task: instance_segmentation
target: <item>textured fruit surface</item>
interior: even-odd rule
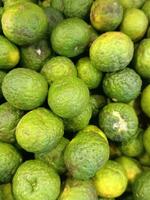
[[[121,4],[120,4],[118,0],[98,0],[94,1],[91,8],[90,17],[91,23],[95,29],[96,29],[102,32],[107,31],[112,31],[116,29],[118,27],[122,20],[123,16],[123,8]]]
[[[25,115],[23,117],[19,122],[16,129],[16,138],[18,143],[21,147],[27,151],[36,153],[41,152],[42,152],[53,149],[58,143],[61,139],[63,135],[64,131],[63,123],[61,119],[53,114],[52,112],[44,108],[38,108],[29,112]]]
[[[56,200],[60,192],[60,179],[58,175],[55,171],[55,170],[51,168],[46,164],[41,161],[37,160],[31,160],[23,163],[18,169],[13,179],[13,192],[15,199],[20,200],[44,200],[42,199]]]
[[[150,1],[145,1],[144,5],[143,5],[142,9],[148,18],[149,22],[150,20]]]
[[[150,103],[150,85],[146,85],[148,86],[142,91],[141,100],[141,106],[144,113],[149,117],[150,117],[150,105],[149,107]]]
[[[101,110],[101,111],[99,115],[99,125],[104,132],[107,136],[111,140],[120,142],[127,141],[136,135],[137,130],[138,126],[138,119],[136,114],[133,108],[130,106],[126,104],[122,103],[111,103],[107,105]]]
[[[127,178],[126,173],[124,169],[121,165],[114,161],[109,160],[104,166],[104,167],[99,170],[98,171],[95,176],[94,179],[94,183],[96,187],[98,195],[99,195],[106,198],[114,198],[119,196],[126,190],[127,184]]]
[[[82,180],[86,180],[94,176],[98,169],[102,167],[107,161],[109,157],[109,148],[107,140],[99,134],[97,133],[93,133],[93,131],[80,131],[71,141],[66,148],[64,156],[65,163],[67,168],[69,172],[74,178]]]
[[[129,37],[123,33],[119,32],[106,32],[98,37],[93,43],[91,46],[90,51],[90,58],[94,66],[101,71],[106,72],[111,72],[123,69],[129,64],[133,56],[133,50],[134,52],[133,43]]]
[[[55,81],[60,79],[66,76],[70,77],[71,76],[77,76],[77,71],[74,64],[69,58],[62,56],[56,56],[58,57],[54,57],[47,61],[44,65],[41,71],[42,74],[44,75],[48,82],[50,84]]]
[[[99,111],[102,107],[106,105],[106,98],[102,95],[91,95],[90,98],[90,102],[92,109],[92,116],[95,117],[98,115]]]
[[[48,85],[44,77],[40,74],[34,71],[34,70],[22,68],[18,68],[11,70],[5,77],[2,86],[2,91],[5,98],[11,105],[19,109],[26,110],[30,110],[42,105],[46,98],[48,91]]]
[[[129,68],[124,68],[126,69],[117,72],[109,73],[106,74],[103,80],[103,89],[106,95],[112,99],[113,101],[124,102],[128,102],[138,97],[141,91],[142,81],[140,77],[134,70]]]
[[[80,54],[84,51],[90,40],[90,31],[87,23],[81,19],[79,18],[70,18],[64,20],[56,26],[52,33],[51,38],[51,42],[53,50],[60,55],[66,56],[69,57],[74,57]]]
[[[2,17],[2,26],[4,34],[9,40],[17,44],[18,45],[27,45],[37,41],[43,37],[46,33],[48,25],[48,21],[46,16],[44,12],[40,7],[33,3],[27,2],[25,3],[19,3],[7,8],[4,13]],[[11,22],[11,23],[8,22],[12,21]]]
[[[53,112],[59,116],[65,118],[72,118],[80,114],[83,112],[89,103],[89,91],[87,87],[84,82],[80,79],[75,77],[65,77],[59,80],[58,80],[51,84],[48,95],[48,103]]]
[[[124,8],[124,9],[133,8],[141,8],[145,1],[146,0],[119,0],[119,1],[122,5]]]
[[[3,96],[2,91],[2,84],[3,80],[6,75],[6,72],[5,72],[1,70],[0,71],[0,100]]]

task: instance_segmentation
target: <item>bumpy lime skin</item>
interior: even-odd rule
[[[15,138],[15,133],[16,127],[19,121],[23,115],[23,111],[20,110],[15,108],[12,106],[7,102],[0,105],[0,136],[0,141],[9,143],[13,143],[16,139]]]
[[[47,41],[46,40],[42,40],[30,46],[24,47],[21,48],[21,64],[23,67],[32,69],[37,71],[41,70],[41,69],[46,61],[50,56],[51,54],[51,50],[49,46]]]
[[[37,0],[3,0],[3,2],[5,9],[9,7],[18,3],[32,2],[35,2]]]
[[[90,58],[93,65],[94,66],[99,70],[103,72],[112,72],[120,70],[125,68],[130,62],[132,60],[134,49],[133,43],[129,37],[123,33],[119,32],[106,32],[97,38],[93,43],[90,48]]]
[[[48,97],[48,103],[53,112],[59,116],[65,118],[73,118],[73,117],[77,116],[83,112],[88,105],[90,100],[88,87],[85,84],[82,80],[76,77],[65,77],[52,83],[49,90]]]
[[[150,171],[148,170],[149,171],[142,172],[137,178],[133,185],[132,192],[133,190],[133,195],[135,200],[149,200],[150,194],[150,189],[149,191],[150,185]]]
[[[70,131],[68,132],[73,132],[71,131],[75,132],[80,130],[84,128],[88,125],[92,115],[92,110],[91,105],[88,105],[82,113],[75,117],[74,118],[66,119],[62,120],[64,121],[65,130]]]
[[[106,74],[103,80],[103,89],[106,95],[112,99],[114,101],[119,102],[123,102],[125,103],[135,99],[139,96],[141,90],[142,82],[142,81],[140,77],[134,70],[129,68],[124,68],[126,69],[117,72],[109,73]]]
[[[60,178],[54,169],[50,168],[48,165],[41,161],[37,160],[31,160],[23,163],[18,169],[13,179],[13,193],[16,200],[41,200],[46,199],[51,200],[55,200],[57,199],[60,192]]]
[[[35,158],[40,160],[48,164],[49,166],[54,168],[57,172],[61,174],[65,172],[66,171],[66,167],[64,161],[64,153],[65,149],[69,142],[69,140],[63,137],[56,147],[50,151],[35,154]]]
[[[115,30],[119,25],[121,23],[123,16],[123,8],[119,1],[115,0],[98,0],[94,1],[91,8],[90,17],[91,23],[95,29],[96,29],[102,32],[111,31]]]
[[[0,69],[9,70],[15,67],[18,63],[20,59],[20,56],[19,49],[12,43],[3,36],[0,36],[0,53],[1,51],[0,56]]]
[[[24,110],[31,110],[42,105],[46,98],[48,91],[48,84],[44,77],[39,73],[35,72],[34,70],[22,68],[17,68],[12,70],[4,77],[4,79],[2,85],[2,91],[5,98],[11,105],[19,109]]]
[[[15,148],[15,147],[10,144],[0,142],[0,167],[1,165],[0,170],[0,183],[6,183],[10,182],[17,169],[21,163],[22,162],[22,158],[18,151]]]
[[[136,134],[138,127],[138,119],[136,114],[133,108],[130,106],[126,104],[122,103],[111,103],[107,105],[101,110],[101,111],[99,115],[99,125],[106,135],[107,137],[113,141],[121,142],[126,141],[127,141],[136,135]]]
[[[64,8],[63,0],[50,0],[51,2],[51,6],[56,9],[62,12],[63,12]]]
[[[149,107],[150,103],[150,85],[147,85],[145,89],[143,91],[141,97],[141,106],[144,113],[149,117],[150,117],[150,105]]]
[[[24,149],[29,152],[38,153],[46,151],[51,150],[58,144],[62,137],[64,133],[64,128],[62,120],[58,117],[56,116],[50,111],[44,108],[38,108],[29,112],[25,115],[23,117],[19,122],[16,129],[16,139],[19,145]]]
[[[48,21],[46,16],[43,10],[37,5],[33,3],[27,2],[25,3],[19,3],[7,8],[3,14],[2,19],[2,27],[4,34],[9,40],[18,45],[28,45],[33,43],[39,40],[44,37],[47,31],[48,25]]]
[[[6,72],[5,72],[1,70],[0,71],[0,100],[3,96],[2,91],[2,84],[3,80],[6,75]]]
[[[108,143],[105,138],[104,138],[97,133],[91,131],[87,132],[81,131],[72,140],[67,146],[64,154],[64,158],[66,166],[71,176],[76,179],[83,180],[87,180],[94,176],[96,172],[99,168],[103,167],[104,165],[107,161],[109,157],[109,147]]]
[[[140,44],[135,54],[134,59],[134,64],[135,69],[141,77],[148,79],[150,79],[150,66],[149,59],[150,43],[150,39],[143,39]]]
[[[41,71],[42,74],[44,75],[48,82],[50,84],[55,81],[60,79],[66,76],[77,76],[77,72],[76,68],[74,64],[69,58],[62,56],[58,56],[54,57],[47,61],[44,65]]]
[[[124,10],[130,8],[141,8],[144,3],[146,0],[119,0],[119,1],[122,5],[124,9]]]
[[[58,200],[97,200],[97,196],[96,191],[92,182],[93,181],[84,181],[72,179],[68,179],[70,180],[67,180],[65,187]]]
[[[88,13],[90,9],[91,5],[93,1],[94,0],[75,0],[77,1],[71,0],[65,0],[63,1],[64,5],[64,14],[68,17],[76,17],[83,18],[88,15]]]
[[[60,55],[68,57],[74,57],[84,52],[85,49],[89,43],[90,39],[90,30],[88,25],[86,22],[79,18],[69,18],[62,21],[62,22],[58,24],[52,32],[51,38],[51,42],[53,50]]]

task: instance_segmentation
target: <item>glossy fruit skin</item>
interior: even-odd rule
[[[89,181],[84,181],[73,179],[68,179],[66,182],[65,187],[58,200],[78,200],[76,199],[81,200],[97,200],[97,196],[96,191],[93,184],[91,180]]]
[[[144,35],[146,32],[148,25],[148,19],[143,11],[139,9],[133,8],[126,10],[123,20],[121,24],[121,29],[120,27],[121,32],[125,33],[126,34],[135,42],[139,41],[140,40],[144,37]]]
[[[136,135],[137,130],[138,126],[138,119],[136,114],[133,108],[130,106],[126,104],[122,103],[110,103],[104,107],[101,111],[99,115],[99,125],[106,135],[107,137],[113,141],[121,142],[126,141],[127,141]]]
[[[115,198],[119,196],[121,196],[121,194],[123,194],[126,189],[127,185],[127,178],[126,173],[123,167],[118,163],[114,161],[109,160],[102,168],[98,170],[94,178],[94,183],[97,190],[98,195],[103,197],[106,198]],[[119,181],[119,185],[118,183]]]
[[[23,68],[17,68],[12,70],[11,70],[5,77],[2,84],[2,91],[5,98],[10,104],[16,108],[23,110],[31,110],[42,105],[46,98],[48,91],[48,84],[44,77],[40,74],[34,71],[34,70]]]
[[[49,84],[66,76],[70,77],[71,76],[77,76],[77,72],[76,68],[74,64],[69,58],[62,56],[58,56],[54,57],[47,61],[44,65],[41,71],[41,74],[43,74],[47,80]]]
[[[84,52],[85,49],[89,43],[90,39],[90,31],[87,23],[81,19],[79,18],[69,18],[62,21],[62,22],[58,24],[52,32],[51,37],[51,42],[53,50],[60,55],[68,57],[74,57],[79,55]]]
[[[96,29],[102,32],[111,31],[115,30],[119,25],[121,23],[123,16],[123,8],[119,1],[115,0],[98,0],[94,1],[91,8],[90,17],[91,23],[95,29]]]
[[[2,91],[2,84],[3,80],[6,75],[6,72],[5,72],[1,70],[0,71],[0,100],[1,100],[3,96]]]
[[[150,193],[149,189],[150,185],[150,171],[144,171],[146,172],[142,172],[137,178],[133,185],[132,192],[133,190],[133,195],[135,200],[149,200]]]
[[[149,108],[150,100],[150,85],[147,85],[142,92],[141,99],[141,106],[144,113],[149,117],[150,117],[150,106]]]
[[[119,32],[106,32],[98,37],[92,44],[90,48],[90,58],[93,65],[99,70],[103,72],[112,72],[120,70],[125,68],[130,62],[133,56],[133,50],[134,52],[133,43],[129,37],[123,33]]]
[[[37,5],[33,3],[27,2],[25,3],[18,3],[6,9],[2,17],[2,26],[4,34],[9,40],[18,45],[28,45],[33,43],[37,41],[43,37],[46,33],[48,26],[48,21],[46,16],[43,10]],[[8,22],[12,21],[11,22],[11,23]]]
[[[72,118],[80,114],[83,112],[89,103],[89,91],[87,87],[84,82],[80,79],[76,77],[65,77],[52,83],[49,90],[48,97],[48,102],[49,106],[52,110],[54,113],[63,118]]]
[[[29,152],[37,153],[44,152],[50,150],[57,146],[57,145],[61,139],[64,133],[64,128],[62,120],[51,112],[45,108],[38,108],[29,112],[25,115],[23,117],[19,122],[16,129],[16,139],[19,145],[24,149]]]
[[[18,169],[14,177],[13,178],[13,193],[16,200],[38,200],[36,199],[42,200],[47,198],[50,200],[56,200],[60,192],[60,178],[54,169],[50,168],[48,165],[41,161],[37,160],[31,160],[24,162]],[[34,188],[38,188],[35,191]]]
[[[70,17],[76,17],[83,18],[87,16],[90,9],[91,5],[93,1],[94,0],[75,0],[77,1],[71,0],[65,0],[63,1],[64,7],[64,12],[65,16]]]
[[[3,184],[1,183],[6,183],[10,182],[17,169],[21,163],[22,162],[22,158],[20,154],[16,149],[15,147],[10,144],[5,143],[1,142],[0,143],[0,167],[1,165],[0,172],[0,183]]]
[[[0,58],[0,69],[7,70],[9,70],[15,67],[18,63],[20,59],[20,55],[19,50],[15,45],[8,40],[8,39],[1,35],[0,38],[0,53],[1,51]]]
[[[116,102],[128,102],[135,99],[139,96],[141,90],[142,82],[141,78],[140,77],[134,70],[129,68],[126,68],[122,70],[117,72],[109,73],[106,74],[103,80],[103,89],[106,95]]]
[[[26,47],[21,47],[21,65],[25,68],[27,68],[32,69],[36,71],[40,71],[44,64],[51,55],[51,50],[49,46],[47,41],[45,40],[40,40],[40,41],[36,43]]]
[[[81,130],[71,141],[66,148],[64,155],[64,158],[66,166],[71,176],[76,179],[83,180],[87,180],[93,177],[98,169],[104,166],[104,165],[107,161],[109,157],[109,150],[108,141],[103,137],[97,133],[92,131],[83,131]]]

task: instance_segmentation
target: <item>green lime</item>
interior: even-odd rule
[[[41,70],[41,69],[46,61],[50,56],[51,54],[51,50],[49,46],[47,41],[46,40],[42,40],[38,42],[29,46],[23,47],[21,49],[21,64],[23,67],[32,69],[37,71]]]
[[[116,162],[120,163],[120,166],[121,164],[124,169],[125,169],[128,180],[128,183],[131,184],[131,183],[133,184],[136,178],[142,171],[141,167],[138,161],[134,159],[128,157],[122,156],[118,158],[117,157]]]
[[[72,118],[62,120],[64,121],[65,130],[71,132],[75,132],[80,130],[84,128],[88,125],[92,115],[92,109],[90,103],[80,115],[79,113],[79,115]]]
[[[0,141],[4,142],[11,143],[15,141],[15,135],[16,127],[19,121],[23,115],[23,112],[16,108],[15,108],[12,106],[7,102],[0,105],[0,120]]]
[[[119,0],[119,1],[122,5],[124,9],[133,8],[141,8],[144,3],[146,0]]]
[[[95,174],[99,168],[103,167],[105,163],[106,163],[109,157],[109,148],[108,141],[102,136],[98,133],[97,132],[93,132],[93,130],[85,131],[86,130],[81,130],[71,141],[67,146],[64,154],[64,158],[66,166],[71,176],[76,179],[85,180],[92,178]]]
[[[50,1],[51,6],[56,9],[62,12],[64,11],[64,0],[47,0]]]
[[[64,12],[65,16],[70,17],[77,17],[82,18],[87,16],[90,9],[91,5],[93,1],[94,0],[75,0],[77,1],[71,0],[63,0],[64,10]]]
[[[63,135],[64,131],[63,123],[61,119],[55,115],[50,111],[44,108],[38,108],[36,109],[31,111],[24,115],[20,121],[19,122],[16,129],[16,138],[18,143],[21,147],[27,151],[31,152],[38,153],[46,151],[51,150],[58,144],[61,139]]]
[[[114,198],[119,196],[125,192],[127,185],[127,178],[126,173],[123,167],[118,163],[114,161],[109,160],[102,168],[98,170],[94,178],[94,183],[96,187],[98,195],[102,196],[100,197],[110,198]]]
[[[148,25],[148,19],[143,11],[139,9],[133,8],[126,10],[121,26],[120,31],[128,35],[134,42],[136,42],[142,39],[146,32]]]
[[[123,16],[123,8],[121,4],[120,4],[118,0],[97,0],[95,1],[94,1],[91,8],[90,17],[91,23],[95,29],[96,29],[102,32],[111,31],[115,30],[118,27],[122,20]]]
[[[5,72],[1,70],[0,71],[0,100],[3,96],[2,91],[2,84],[3,80],[6,75],[6,72]]]
[[[54,168],[57,172],[61,174],[65,172],[66,171],[66,167],[64,161],[64,153],[65,149],[69,142],[69,140],[63,137],[55,148],[50,151],[35,154],[35,158],[41,160],[49,165],[49,166]]]
[[[52,32],[51,39],[51,44],[54,51],[60,55],[70,57],[74,57],[84,52],[85,49],[89,43],[90,39],[90,30],[88,25],[86,22],[79,18],[69,18],[64,20],[57,25]]]
[[[20,59],[20,54],[18,48],[12,43],[3,36],[0,36],[0,53],[1,51],[0,56],[0,69],[8,70],[16,66],[18,63]]]
[[[143,137],[143,130],[139,128],[137,132],[138,132],[137,136],[133,138],[128,141],[121,143],[121,144],[120,148],[123,154],[130,157],[135,157],[139,156],[144,152]]]
[[[50,85],[53,82],[62,78],[65,76],[69,76],[67,77],[73,76],[77,76],[77,71],[74,64],[69,58],[61,56],[58,56],[54,57],[47,61],[44,65],[41,71],[42,74],[44,75]]]
[[[112,72],[120,70],[125,68],[130,62],[132,60],[134,49],[133,43],[129,37],[123,33],[119,32],[106,32],[98,37],[92,44],[90,48],[90,58],[93,65],[94,66],[101,71],[106,72]]]
[[[9,7],[18,3],[32,2],[36,2],[36,0],[2,0],[4,5],[5,9]]]
[[[144,172],[143,172],[138,176],[133,185],[132,191],[133,191],[134,200],[149,200],[150,194],[150,189],[149,191],[150,183],[150,172],[149,170]]]
[[[84,57],[84,58],[79,59],[77,63],[77,67],[78,77],[82,79],[88,87],[89,89],[93,89],[98,87],[102,79],[102,72],[98,71],[92,64],[89,58],[88,57]]]
[[[46,98],[48,91],[48,85],[45,79],[41,74],[34,71],[34,70],[22,68],[17,68],[12,70],[4,77],[4,79],[2,85],[2,91],[5,98],[11,105],[19,109],[26,110],[30,110],[42,105]]]
[[[141,77],[145,78],[150,79],[150,66],[149,59],[150,43],[150,39],[143,39],[140,43],[138,47],[134,57],[134,61],[135,69]]]
[[[11,180],[17,169],[21,163],[22,162],[22,158],[20,154],[20,152],[19,154],[15,147],[10,144],[0,142],[0,167],[1,165],[0,170],[0,183],[7,183]]]
[[[126,68],[122,70],[117,72],[107,73],[104,78],[103,81],[103,89],[106,95],[114,101],[117,102],[128,102],[135,99],[139,96],[141,90],[142,82],[141,78],[140,77],[134,70],[129,68]]]
[[[150,85],[147,85],[143,91],[142,90],[141,101],[141,106],[144,113],[149,117],[150,117],[150,105],[149,107],[150,103]]]
[[[138,123],[138,119],[136,114],[133,108],[130,106],[126,104],[122,103],[111,103],[107,105],[100,111],[99,118],[99,125],[106,135],[107,137],[113,141],[115,141],[122,142],[127,141],[132,138],[137,134]]]
[[[33,3],[29,2],[24,2],[26,3],[18,3],[7,8],[4,12],[2,18],[2,28],[5,36],[11,41],[19,45],[28,45],[37,41],[42,38],[43,38],[46,33],[48,26],[48,21],[46,16],[43,10],[37,5]]]
[[[83,112],[89,103],[90,98],[89,95],[89,91],[85,83],[80,79],[76,77],[65,77],[52,83],[49,90],[48,99],[48,103],[53,112],[59,116],[65,118],[72,118],[76,116],[77,116]]]
[[[98,115],[99,111],[102,107],[106,105],[106,98],[102,95],[91,95],[90,97],[90,101],[92,109],[92,116],[95,117]]]
[[[150,1],[148,0],[146,0],[142,8],[142,9],[148,18],[149,22],[150,20]]]
[[[60,178],[54,169],[50,168],[48,165],[41,161],[37,160],[31,160],[23,163],[18,169],[14,177],[13,178],[13,192],[15,199],[20,200],[46,200],[55,200],[57,199],[60,192]]]
[[[92,181],[84,181],[72,179],[68,179],[66,183],[63,191],[60,196],[58,200],[97,200],[97,196],[96,191],[93,185]]]
[[[1,194],[0,196],[0,200],[11,200],[15,200],[13,196],[12,190],[12,186],[11,183],[6,183],[8,184],[4,184],[0,185],[0,189],[2,193],[2,199],[1,198]]]

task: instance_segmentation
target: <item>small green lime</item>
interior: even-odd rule
[[[77,71],[74,64],[69,58],[61,56],[57,56],[55,57],[54,57],[47,61],[44,65],[41,71],[42,74],[44,75],[48,82],[50,84],[55,81],[60,79],[66,76],[70,77],[71,76],[77,76]]]
[[[38,108],[36,109],[31,111],[24,115],[20,121],[19,122],[16,129],[16,138],[18,143],[21,147],[27,151],[35,153],[38,153],[46,151],[51,150],[58,144],[62,137],[64,133],[64,129],[62,120],[58,117],[56,116],[50,111],[44,108]]]
[[[77,67],[78,77],[82,79],[88,87],[89,89],[93,89],[98,87],[102,79],[102,72],[98,71],[92,64],[89,58],[87,57],[86,57],[79,59],[79,61],[77,63]]]
[[[149,117],[150,117],[150,105],[149,107],[150,103],[150,85],[147,85],[143,91],[142,90],[141,101],[141,106],[144,113]]]
[[[89,95],[89,91],[85,83],[80,79],[76,77],[65,77],[52,83],[49,90],[48,99],[48,103],[53,112],[59,116],[65,118],[72,118],[76,116],[77,116],[83,112],[89,103],[90,98]]]
[[[146,0],[119,0],[119,1],[122,5],[124,9],[124,10],[130,8],[141,8]]]
[[[18,169],[14,177],[13,178],[13,192],[15,199],[20,200],[46,200],[55,200],[57,199],[60,192],[60,178],[54,169],[50,168],[48,165],[41,161],[37,160],[31,160],[24,162]]]
[[[64,11],[64,5],[63,0],[49,0],[52,7],[62,12]]]
[[[48,84],[44,77],[39,73],[35,72],[34,70],[23,68],[17,68],[12,70],[11,70],[4,78],[2,85],[2,91],[5,98],[11,105],[19,109],[25,110],[29,110],[33,109],[42,105],[45,100],[47,96],[48,90]]]

